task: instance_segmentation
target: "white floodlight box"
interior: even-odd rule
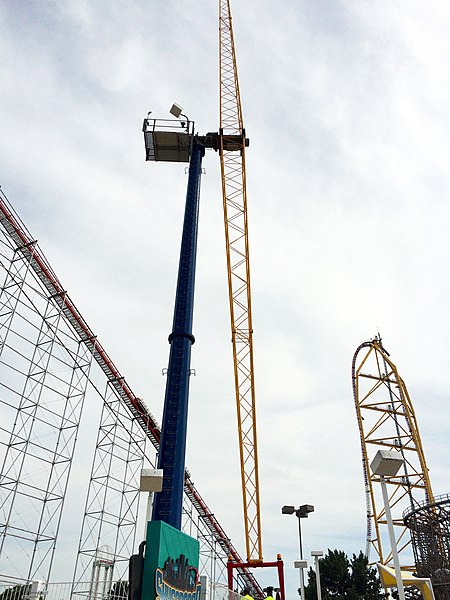
[[[387,477],[391,477],[396,475],[404,461],[400,453],[394,450],[379,450],[375,456],[370,466],[373,473],[376,475]]]
[[[147,492],[159,492],[162,490],[163,478],[163,469],[142,469],[140,479],[140,491]]]

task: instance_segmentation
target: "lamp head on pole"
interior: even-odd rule
[[[300,506],[298,510],[296,512],[297,517],[302,518],[307,518],[309,514],[310,513],[314,512],[314,506],[312,505],[307,504]]]
[[[295,513],[298,518],[307,518],[310,512],[314,512],[314,506],[312,505],[306,504],[301,506],[297,509],[291,505],[286,505],[282,507],[282,514],[293,514]]]
[[[174,103],[171,108],[169,112],[176,118],[179,118],[182,113],[183,109],[181,106],[175,103]]]
[[[159,492],[162,490],[163,480],[163,469],[142,469],[140,476],[140,491],[147,492]]]
[[[400,453],[394,450],[379,450],[376,454],[370,466],[373,474],[382,477],[394,477],[398,472],[404,462],[404,460]]]
[[[292,514],[295,512],[295,508],[294,506],[286,505],[282,507],[282,514]]]

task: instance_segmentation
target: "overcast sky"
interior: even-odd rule
[[[450,145],[450,5],[445,0],[244,0],[232,4],[245,127],[251,143],[247,153],[248,194],[264,557],[270,561],[281,551],[288,567],[288,591],[293,592],[298,582],[291,563],[298,557],[296,522],[280,513],[282,504],[314,504],[315,512],[304,524],[304,552],[340,548],[351,554],[365,548],[365,502],[359,441],[351,384],[351,360],[358,345],[380,333],[404,380],[416,411],[435,495],[450,492],[448,473],[450,441],[449,393],[450,385],[449,317]],[[148,111],[165,119],[172,102],[180,103],[201,134],[218,129],[218,3],[204,0],[3,0],[0,9],[0,185],[42,249],[66,289],[122,373],[160,421],[165,381],[161,373],[167,362],[186,183],[185,165],[146,163],[141,128]],[[219,165],[218,155],[209,150],[205,158],[201,205],[192,365],[197,375],[192,379],[187,460],[195,484],[243,556],[244,547]]]

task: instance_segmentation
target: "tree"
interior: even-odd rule
[[[384,592],[383,592],[376,568],[368,566],[368,558],[361,550],[358,556],[354,554],[351,561],[350,566],[352,573],[352,586],[357,595],[358,598],[363,598],[366,600],[370,600],[380,598],[384,598]]]
[[[351,561],[343,551],[328,549],[328,553],[319,561],[322,596],[323,600],[382,600],[384,597],[376,569],[369,566],[367,558],[361,551],[357,557],[354,553]],[[306,600],[317,600],[316,576],[314,571],[311,567],[308,572],[308,583],[305,589]]]

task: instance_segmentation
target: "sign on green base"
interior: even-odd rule
[[[198,573],[199,557],[199,542],[195,539],[162,521],[149,521],[147,529],[142,594],[142,600],[200,600],[201,590]]]

